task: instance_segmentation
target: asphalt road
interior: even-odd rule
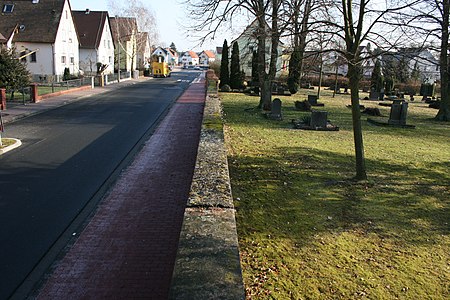
[[[8,126],[7,136],[19,138],[24,145],[0,157],[0,299],[7,299],[25,282],[31,271],[40,275],[38,269],[50,263],[44,261],[49,252],[58,252],[69,240],[68,233],[81,224],[73,224],[78,215],[77,223],[86,213],[86,209],[101,198],[107,187],[136,150],[144,141],[170,106],[196,76],[199,72],[180,72],[167,79],[156,79],[84,99],[50,111],[18,121]]]

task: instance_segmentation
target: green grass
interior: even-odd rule
[[[15,140],[7,138],[3,138],[1,139],[2,143],[2,146],[1,144],[0,149],[2,149],[11,145],[15,143]]]
[[[51,86],[38,86],[38,95],[43,95],[52,93],[66,90],[69,89],[65,86],[55,86],[54,85],[53,90]]]
[[[260,99],[240,94],[221,94],[225,115],[225,125],[231,180],[235,205],[244,280],[248,299],[450,299],[450,279],[450,124],[432,121],[437,111],[420,102],[410,103],[408,111],[408,124],[416,125],[416,129],[378,127],[367,123],[363,117],[365,155],[369,180],[360,184],[349,180],[355,175],[351,110],[345,107],[350,101],[349,96],[340,95],[333,99],[328,91],[323,91],[320,101],[326,106],[318,109],[328,111],[328,119],[341,128],[339,132],[326,132],[295,130],[290,124],[290,119],[300,119],[310,113],[294,111],[294,100],[305,100],[306,91],[302,90],[300,95],[282,97],[284,121],[266,120],[255,107]],[[389,109],[377,105],[378,101],[361,101],[367,107],[379,107],[387,120]]]

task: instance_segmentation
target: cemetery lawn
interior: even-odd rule
[[[224,112],[226,141],[233,196],[235,205],[243,275],[248,299],[450,299],[450,124],[432,121],[438,111],[419,101],[409,104],[407,124],[415,125],[416,129],[381,127],[366,123],[367,116],[362,115],[368,181],[358,183],[350,180],[354,175],[354,151],[350,109],[345,106],[351,103],[348,95],[338,95],[332,99],[330,91],[323,91],[319,101],[326,105],[315,109],[328,111],[328,119],[341,130],[337,132],[309,131],[292,129],[291,119],[299,119],[311,113],[294,111],[294,100],[305,100],[307,93],[318,93],[302,89],[299,94],[289,97],[279,97],[283,102],[283,121],[274,121],[263,118],[260,111],[255,108],[260,98],[241,94],[221,93]],[[390,108],[378,106],[378,101],[361,101],[367,107],[378,107],[387,120]]]

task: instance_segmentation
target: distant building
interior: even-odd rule
[[[239,37],[230,43],[229,48],[229,53],[231,57],[233,45],[234,43],[238,43],[239,49],[241,68],[245,73],[246,76],[250,76],[252,71],[252,65],[253,51],[256,51],[258,47],[257,40],[257,36],[258,24],[256,19],[243,31]],[[267,35],[266,40],[266,64],[265,62],[266,71],[268,71],[269,66],[270,62],[271,48],[271,44],[270,27],[266,24]],[[277,77],[281,76],[282,66],[282,43],[280,42],[278,49],[278,56],[276,66],[277,71],[276,76]]]
[[[15,47],[23,61],[32,75],[34,81],[45,80],[60,80],[67,67],[72,75],[79,75],[79,42],[73,19],[70,4],[68,0],[15,1],[6,1],[2,0],[0,4],[2,11],[0,15],[0,33],[3,37],[1,38],[3,44],[10,48]]]
[[[149,63],[151,58],[151,49],[149,39],[148,32],[139,32],[137,35],[137,67],[138,69],[142,69],[146,67]]]
[[[181,62],[181,63],[183,66],[192,65],[199,65],[199,56],[193,51],[185,51],[180,58]]]
[[[199,64],[202,65],[208,66],[208,65],[216,60],[216,56],[215,55],[212,51],[208,50],[205,50],[201,52],[199,56]]]
[[[383,67],[389,61],[393,62],[398,65],[400,62],[405,64],[408,75],[412,75],[413,72],[417,72],[420,81],[428,83],[433,83],[440,79],[440,73],[439,62],[428,49],[414,48],[404,48],[394,52],[388,53],[383,56]]]
[[[108,11],[92,11],[88,10],[82,11],[72,11],[80,43],[79,49],[80,63],[80,68],[86,75],[95,75],[97,72],[97,64],[101,64],[107,66],[103,73],[106,74],[114,73],[114,44],[111,29],[109,22]]]
[[[119,17],[110,17],[110,23],[113,35],[115,47],[115,64],[116,68],[118,67],[122,70],[129,71],[136,70],[137,62],[137,36],[138,32],[137,23],[135,18]],[[120,59],[120,65],[118,64]]]

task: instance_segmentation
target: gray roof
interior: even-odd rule
[[[14,42],[25,42],[48,43],[52,43],[55,41],[57,32],[65,1],[66,0],[41,0],[37,3],[34,3],[30,0],[20,0],[8,1],[0,0],[0,9],[3,11],[4,4],[15,4],[12,13],[0,13],[0,33],[5,36],[10,36],[11,31],[18,25],[19,30],[14,37]]]

